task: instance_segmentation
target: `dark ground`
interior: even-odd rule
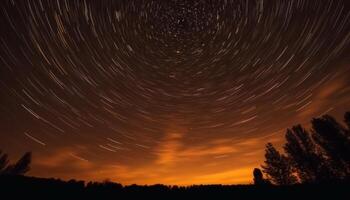
[[[85,183],[82,181],[70,180],[72,181],[64,181],[57,179],[51,179],[20,176],[0,176],[0,190],[1,192],[0,199],[165,199],[256,199],[298,199],[302,200],[307,199],[331,199],[333,200],[350,199],[350,183],[334,183],[311,185],[277,186],[236,185],[199,185],[183,187],[177,186],[154,185],[148,186],[131,185],[127,186],[123,186],[120,184],[109,182],[94,182]]]

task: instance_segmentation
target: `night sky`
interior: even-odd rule
[[[284,142],[285,129],[297,123],[307,125],[311,118],[327,113],[339,117],[350,108],[350,2],[346,0],[321,1],[317,0],[215,0],[108,0],[59,0],[55,1],[37,0],[1,0],[0,8],[0,148],[15,160],[26,151],[33,151],[33,163],[29,175],[67,179],[100,180],[108,179],[125,184],[147,184],[160,183],[169,184],[248,183],[252,181],[252,169],[262,164],[265,144],[270,141],[279,146]]]

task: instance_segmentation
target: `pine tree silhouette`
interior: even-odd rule
[[[332,164],[333,171],[338,172],[339,176],[343,176],[342,178],[349,177],[350,173],[350,142],[349,131],[347,130],[341,125],[332,117],[328,115],[325,115],[320,118],[316,118],[312,120],[313,133],[312,136],[318,145],[323,149],[330,160]]]
[[[297,125],[287,130],[286,137],[286,143],[284,149],[288,156],[291,161],[291,163],[297,172],[301,181],[305,183],[316,182],[320,182],[324,180],[328,180],[329,178],[328,167],[327,163],[323,157],[318,151],[308,132],[300,125]]]
[[[271,143],[266,144],[265,155],[265,163],[266,164],[262,165],[263,171],[267,176],[270,181],[276,184],[281,185],[289,185],[294,184],[298,181],[297,180],[293,173],[292,167],[287,157],[283,155],[280,154]]]

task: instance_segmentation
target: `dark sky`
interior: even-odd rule
[[[283,144],[285,129],[297,123],[308,124],[311,118],[327,113],[339,117],[350,108],[350,47],[350,8],[348,0],[325,1],[315,0],[272,1],[234,0],[199,1],[189,0],[108,0],[60,0],[56,1],[40,0],[1,0],[0,12],[0,148],[15,159],[26,151],[32,151],[34,156],[30,175],[68,179],[102,180],[106,178],[126,184],[134,183],[143,184],[157,183],[174,184],[215,183],[250,183],[253,167],[258,167],[262,162],[265,143],[272,142],[278,145]]]

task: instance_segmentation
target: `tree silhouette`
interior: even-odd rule
[[[296,177],[303,183],[324,183],[346,181],[350,181],[350,112],[346,112],[344,118],[344,122],[348,125],[348,129],[345,128],[332,117],[327,114],[319,118],[315,118],[311,121],[312,125],[311,134],[300,125],[295,126],[287,130],[286,135],[286,143],[284,146],[284,150],[287,156],[281,155],[269,142],[266,146],[265,163],[263,166],[263,171],[272,182],[280,185],[296,183]]]
[[[0,153],[0,174],[3,174],[4,170],[6,169],[9,162],[8,157],[8,155],[7,154],[3,154],[1,150]]]
[[[23,155],[15,164],[8,165],[8,158],[7,154],[3,154],[2,156],[0,151],[0,176],[1,174],[12,175],[23,175],[30,170],[30,165],[32,156],[31,152],[28,152]]]
[[[263,171],[272,182],[279,185],[288,185],[295,184],[297,180],[295,176],[293,174],[293,170],[291,165],[287,157],[283,155],[280,154],[271,143],[266,144],[265,154],[265,158],[264,165],[262,165]]]
[[[300,125],[295,126],[291,129],[287,129],[286,138],[286,143],[284,149],[294,168],[298,173],[300,180],[305,183],[316,182],[320,182],[324,180],[328,180],[330,175],[327,171],[329,171],[327,166],[327,162],[324,160],[322,155],[318,151],[308,132]]]
[[[343,176],[342,178],[349,177],[350,173],[350,141],[349,132],[332,117],[328,115],[326,115],[319,118],[313,118],[312,123],[313,132],[312,136],[317,143],[326,153],[328,157],[332,164],[333,171],[338,172],[338,176]]]
[[[29,171],[30,169],[31,158],[32,156],[31,152],[28,152],[24,154],[14,165],[10,165],[8,168],[8,173],[14,175],[22,175]]]

